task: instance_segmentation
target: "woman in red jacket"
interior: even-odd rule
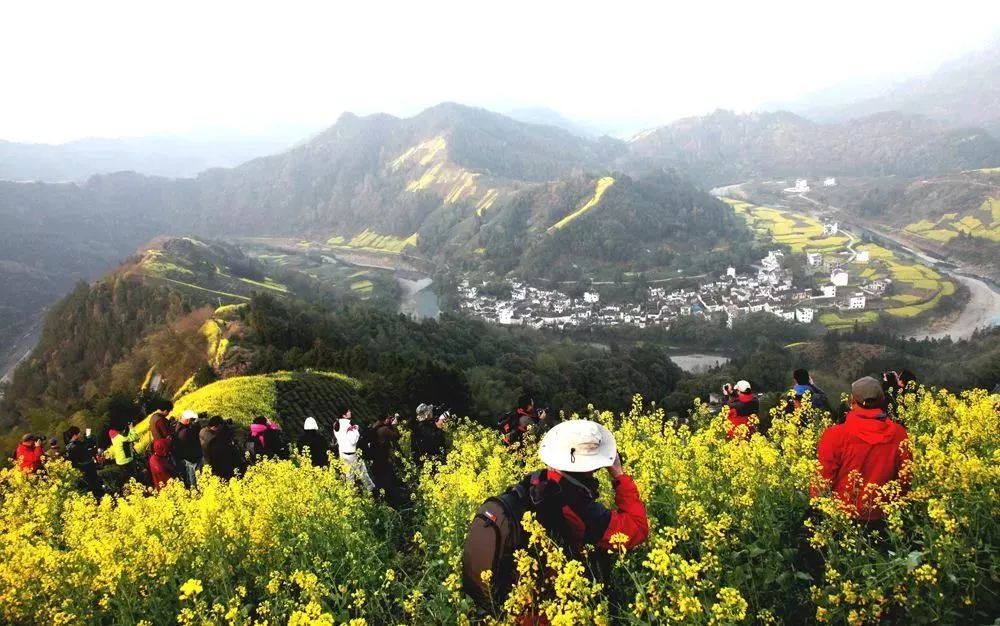
[[[44,455],[44,451],[41,438],[29,433],[24,435],[21,442],[17,447],[15,457],[18,468],[25,474],[33,474],[40,470],[42,466]]]
[[[152,483],[156,492],[160,491],[170,478],[177,476],[177,474],[170,456],[171,450],[171,440],[166,438],[153,439],[153,453],[149,459],[149,465]]]

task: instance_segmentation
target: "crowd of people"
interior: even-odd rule
[[[505,593],[516,577],[512,563],[514,551],[524,546],[517,524],[508,523],[530,508],[552,537],[572,556],[584,555],[584,547],[632,549],[646,541],[650,527],[639,491],[623,464],[611,431],[591,420],[567,420],[553,425],[546,409],[536,407],[533,399],[525,396],[517,409],[498,418],[498,437],[510,448],[518,447],[529,432],[540,439],[538,454],[544,469],[530,475],[506,493],[485,502],[470,526],[463,556],[464,589],[481,603]],[[63,455],[82,474],[82,485],[97,497],[110,490],[97,471],[102,465],[114,467],[119,485],[133,478],[158,490],[173,478],[195,488],[203,465],[218,477],[230,479],[260,459],[289,457],[291,446],[277,422],[260,416],[250,424],[242,448],[238,445],[233,421],[211,415],[202,427],[200,415],[187,409],[175,420],[171,402],[161,401],[148,420],[151,453],[144,464],[134,448],[141,438],[133,424],[109,431],[110,447],[100,451],[89,429],[70,428],[63,434],[64,452],[41,436],[25,435],[16,452],[16,464],[25,474],[43,472],[46,458]],[[906,464],[910,459],[906,429],[892,417],[907,388],[917,381],[906,371],[858,379],[851,385],[851,406],[843,421],[826,429],[816,447],[821,473],[812,495],[826,489],[841,500],[861,524],[871,529],[884,528],[882,511],[871,489],[899,479],[903,493],[908,487]],[[326,467],[336,458],[345,465],[345,479],[385,499],[390,506],[401,507],[407,500],[398,466],[402,434],[399,414],[380,417],[371,424],[357,424],[348,408],[333,424],[330,436],[323,435],[317,418],[306,417],[296,444],[314,466]],[[447,448],[445,429],[451,414],[421,403],[411,424],[412,463],[420,470],[429,461],[445,463]],[[735,443],[755,436],[760,415],[760,396],[746,379],[722,387],[728,422],[725,436]],[[795,370],[783,409],[790,413],[803,406],[825,409],[827,398],[805,369]],[[599,483],[594,473],[606,469],[613,481],[615,508],[610,510],[598,500]],[[599,563],[591,570],[599,574],[604,569]],[[492,577],[481,575],[486,568],[494,572]]]

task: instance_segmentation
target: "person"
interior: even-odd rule
[[[908,390],[915,391],[918,382],[913,372],[907,369],[903,369],[898,372],[894,371],[887,371],[882,374],[881,386],[885,396],[885,407],[889,416],[897,416],[897,408],[899,404],[904,398],[905,394]]]
[[[157,402],[156,409],[150,416],[149,421],[149,431],[153,440],[164,439],[170,439],[173,434],[173,430],[171,426],[169,417],[170,413],[173,409],[173,403],[168,400],[164,399]]]
[[[854,381],[851,388],[851,409],[847,414],[843,423],[829,427],[820,438],[817,448],[822,484],[813,486],[813,496],[828,488],[861,522],[877,526],[884,514],[876,501],[875,490],[890,481],[899,479],[904,493],[909,487],[909,474],[905,468],[911,457],[906,429],[890,419],[885,410],[885,394],[879,381],[869,376]]]
[[[413,459],[418,469],[422,469],[426,461],[430,460],[439,463],[443,463],[446,456],[446,440],[444,429],[447,418],[447,413],[441,415],[437,419],[433,419],[434,406],[427,404],[421,404],[417,407],[416,416],[416,422],[413,429],[412,448]]]
[[[44,456],[43,443],[43,438],[28,433],[23,435],[20,443],[17,447],[15,454],[16,464],[20,471],[27,475],[36,473],[42,469]]]
[[[242,457],[235,443],[231,426],[221,416],[215,415],[209,419],[207,427],[202,429],[199,434],[204,462],[208,465],[215,476],[226,479],[232,478],[239,471],[243,469]]]
[[[313,466],[320,467],[329,467],[329,454],[333,449],[329,442],[320,434],[317,420],[313,417],[307,417],[303,426],[303,433],[298,440],[298,446],[302,449],[307,449]]]
[[[736,438],[740,431],[740,427],[745,427],[745,438],[749,439],[756,430],[756,425],[750,420],[751,416],[759,416],[759,400],[753,392],[750,383],[745,380],[739,380],[735,386],[728,384],[723,385],[722,390],[727,402],[729,409],[728,419],[730,423],[726,435],[729,440]]]
[[[200,440],[200,433],[201,429],[198,423],[199,418],[198,413],[190,409],[183,411],[175,430],[173,450],[176,461],[176,469],[188,488],[197,487],[197,475],[203,464],[203,453]]]
[[[645,508],[634,481],[624,470],[613,434],[601,424],[587,420],[571,420],[557,425],[544,436],[539,447],[539,457],[546,466],[546,479],[558,488],[557,506],[553,509],[557,514],[551,529],[559,531],[560,517],[565,521],[564,533],[572,552],[577,555],[584,545],[593,545],[606,550],[614,548],[610,539],[619,533],[625,536],[624,548],[634,549],[645,541],[650,531]],[[595,472],[605,468],[610,475],[615,494],[616,511],[611,511],[598,501],[599,485]],[[543,526],[546,521],[540,516]]]
[[[386,502],[393,508],[397,508],[402,505],[404,501],[402,489],[395,465],[394,456],[398,449],[398,442],[401,436],[398,426],[399,414],[378,419],[373,426],[371,434],[372,440],[370,448],[371,476],[376,488],[384,493]]]
[[[83,476],[83,483],[95,498],[100,499],[104,494],[103,486],[97,472],[96,453],[96,446],[91,437],[89,427],[85,437],[81,433],[80,427],[72,426],[63,433],[63,438],[65,445],[65,455],[70,462]]]
[[[504,443],[509,446],[513,445],[521,441],[526,433],[532,432],[538,435],[546,430],[548,417],[546,409],[536,409],[533,397],[527,395],[522,397],[517,409],[511,414],[507,414],[505,422],[501,425]]]
[[[152,453],[149,459],[149,466],[152,485],[158,493],[170,479],[176,476],[175,467],[171,460],[171,447],[169,438],[153,439],[152,446]]]
[[[63,456],[62,452],[59,448],[58,439],[55,437],[51,437],[48,443],[48,447],[45,452],[45,458],[50,459],[60,458]]]
[[[108,432],[111,443],[111,454],[115,463],[119,485],[119,490],[123,488],[131,478],[142,484],[142,473],[134,459],[135,452],[134,445],[141,439],[130,421],[122,431],[112,428]]]
[[[463,587],[480,606],[488,607],[504,599],[516,577],[513,553],[525,547],[527,540],[520,531],[519,520],[525,511],[532,510],[547,533],[571,558],[583,558],[586,546],[592,546],[591,569],[600,578],[606,578],[610,569],[609,550],[633,550],[649,537],[649,523],[645,506],[634,481],[624,470],[613,434],[601,424],[588,420],[569,420],[556,425],[543,436],[538,453],[545,468],[528,476],[504,495],[487,500],[479,510],[469,529],[463,550]],[[602,469],[609,473],[615,494],[615,510],[608,509],[599,500],[599,482],[595,473]],[[493,572],[491,579],[482,578],[485,570]]]
[[[280,427],[275,421],[258,415],[250,425],[246,448],[246,460],[251,463],[255,462],[263,458],[278,458],[282,456],[283,444],[283,439]]]
[[[360,483],[370,492],[376,487],[370,477],[363,459],[358,456],[357,449],[361,434],[358,426],[351,422],[352,417],[351,410],[347,409],[334,425],[334,434],[337,444],[340,459],[348,465],[349,470],[347,474],[348,480]]]
[[[799,408],[806,393],[810,394],[810,407],[819,409],[826,408],[826,395],[824,391],[814,384],[812,378],[807,370],[800,368],[793,371],[793,386],[789,393],[790,400],[786,406],[786,412],[790,413]]]

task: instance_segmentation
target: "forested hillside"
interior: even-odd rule
[[[888,112],[837,123],[819,124],[787,112],[740,114],[724,111],[717,111],[709,115],[684,119],[639,135],[631,141],[630,148],[636,167],[676,167],[708,187],[751,179],[790,177],[919,175],[995,166],[1000,160],[1000,142],[979,127],[955,128],[945,123],[917,116]]]

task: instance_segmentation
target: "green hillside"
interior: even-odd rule
[[[186,409],[195,410],[204,420],[213,415],[220,415],[244,427],[249,425],[255,417],[262,416],[277,420],[288,437],[295,439],[302,431],[302,425],[306,417],[315,417],[324,433],[329,434],[336,419],[349,407],[359,423],[369,423],[375,416],[363,398],[363,384],[356,379],[335,372],[315,371],[282,372],[261,375],[233,377],[210,384],[180,398],[175,403],[174,415],[179,415]],[[148,419],[135,426],[143,438],[138,447],[143,448],[147,445]]]

